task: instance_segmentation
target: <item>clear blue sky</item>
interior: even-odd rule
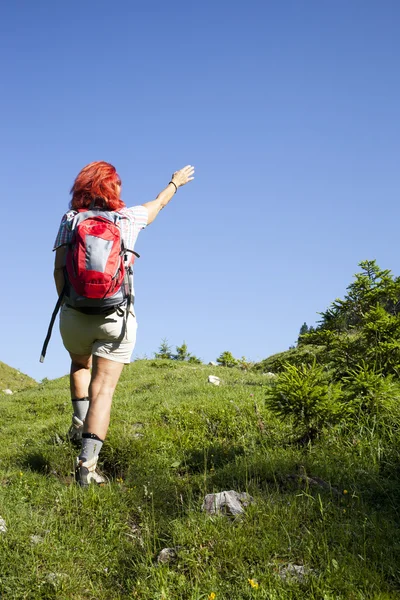
[[[257,360],[290,347],[303,321],[312,324],[335,297],[343,296],[360,260],[375,258],[380,266],[399,274],[398,231],[399,227],[400,87],[400,3],[396,0],[279,1],[217,2],[144,2],[91,0],[62,2],[19,0],[2,3],[0,10],[1,81],[0,110],[1,147],[0,154],[2,213],[0,249],[2,278],[0,359],[38,379],[62,376],[70,366],[56,326],[44,365],[39,365],[40,350],[56,297],[52,277],[52,246],[74,177],[84,165],[97,159],[115,164],[123,181],[123,198],[129,206],[149,201],[168,183],[171,172],[189,163],[196,166],[196,180],[180,191],[152,225],[140,234],[136,249],[142,256],[136,267],[138,338],[134,356],[152,355],[164,337],[174,346],[186,340],[190,350],[208,362],[225,350]]]

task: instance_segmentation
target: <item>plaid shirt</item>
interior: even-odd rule
[[[147,208],[141,205],[140,205],[129,208],[124,208],[116,212],[128,218],[121,219],[121,234],[127,248],[133,250],[140,231],[146,227],[148,220],[148,212]],[[78,212],[70,209],[62,218],[58,233],[54,245],[53,250],[70,243],[72,234],[71,227],[73,219]]]

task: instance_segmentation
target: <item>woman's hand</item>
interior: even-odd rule
[[[155,200],[144,204],[148,211],[148,224],[152,223],[159,213],[170,201],[176,192],[178,188],[193,180],[194,178],[194,168],[192,165],[188,165],[180,170],[173,173],[171,180],[165,189],[160,192]]]
[[[183,168],[173,173],[171,180],[178,188],[193,180],[194,178],[194,168],[192,165],[188,165]]]

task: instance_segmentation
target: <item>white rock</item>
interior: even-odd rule
[[[206,495],[201,509],[211,514],[229,514],[233,516],[236,516],[244,513],[244,508],[255,500],[248,494],[245,492],[241,493],[231,490]]]
[[[216,376],[210,375],[208,377],[208,383],[210,383],[214,385],[220,385],[220,378]]]
[[[0,533],[5,533],[7,532],[7,528],[5,520],[1,517],[0,518]]]
[[[212,361],[211,361],[207,364],[210,366],[217,367],[218,365],[216,362]]]
[[[157,562],[159,563],[166,564],[172,562],[173,562],[177,559],[178,555],[177,549],[175,548],[165,548],[160,551],[160,552],[157,558]]]
[[[31,535],[30,538],[32,544],[35,545],[42,543],[44,540],[44,538],[42,536],[38,535]]]
[[[12,390],[8,389],[6,389],[1,391],[4,391],[2,392],[8,395],[12,395],[13,394]]]

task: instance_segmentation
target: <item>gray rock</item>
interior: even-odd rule
[[[2,390],[4,394],[8,395],[12,395],[13,394],[12,390],[8,389],[4,389],[6,390]]]
[[[144,433],[142,431],[144,427],[144,423],[140,422],[137,422],[132,424],[132,429],[134,433],[132,435],[133,438],[138,439],[142,438],[144,437]]]
[[[207,364],[210,366],[217,367],[218,365],[216,362],[212,361],[211,361]]]
[[[219,386],[220,384],[220,378],[216,376],[210,375],[208,377],[208,383],[210,383],[214,385]]]
[[[281,579],[286,581],[289,580],[300,582],[304,582],[307,577],[315,573],[313,570],[302,565],[298,565],[290,563],[286,564],[288,565],[282,566],[279,570],[279,576]]]
[[[68,575],[65,573],[55,572],[51,572],[47,574],[46,579],[47,582],[52,585],[55,586],[59,585],[62,581],[68,578]]]
[[[44,540],[44,538],[42,536],[38,535],[31,535],[30,538],[32,544],[35,545],[42,543]]]
[[[161,564],[167,564],[176,561],[178,556],[177,548],[163,548],[157,557],[157,562]]]
[[[254,502],[254,500],[250,495],[245,492],[241,493],[232,490],[230,491],[225,491],[206,495],[202,506],[202,510],[210,514],[225,514],[233,516],[237,516],[244,513],[244,508],[248,506],[249,504]]]

